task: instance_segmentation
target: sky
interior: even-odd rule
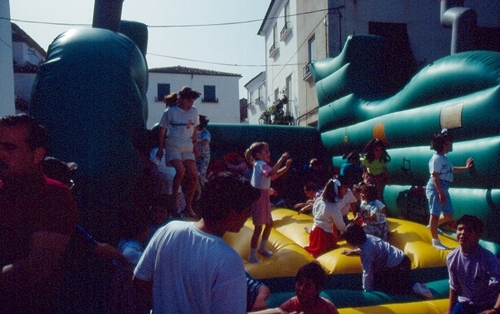
[[[148,41],[147,60],[149,68],[181,66],[239,74],[243,77],[239,81],[240,98],[248,98],[244,85],[265,69],[265,38],[257,34],[271,0],[123,0],[122,20],[136,21],[148,25]],[[91,27],[94,8],[94,0],[10,0],[11,20],[19,26],[43,48],[47,51],[50,43],[60,34],[72,28]]]

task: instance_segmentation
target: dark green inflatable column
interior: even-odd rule
[[[140,170],[139,157],[134,147],[134,143],[142,140],[145,134],[147,105],[146,96],[148,72],[143,54],[134,42],[123,34],[100,28],[88,29],[73,29],[58,36],[49,47],[46,60],[41,66],[35,83],[30,106],[30,113],[46,126],[52,136],[52,155],[66,161],[73,161],[79,164],[77,183],[75,191],[80,212],[80,221],[87,228],[101,241],[116,243],[118,236],[118,220],[122,211],[133,208],[131,197]]]

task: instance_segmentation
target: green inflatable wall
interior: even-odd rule
[[[332,160],[333,164],[338,167],[345,162],[341,156],[353,150],[361,151],[366,143],[375,137],[384,140],[392,160],[387,166],[393,183],[385,188],[384,197],[391,215],[425,223],[428,217],[427,203],[423,189],[429,178],[428,162],[433,153],[429,146],[433,135],[446,127],[454,138],[453,151],[448,154],[450,161],[457,166],[465,165],[467,157],[474,157],[475,167],[472,171],[455,175],[450,192],[452,196],[456,218],[465,213],[475,214],[487,224],[483,240],[500,243],[500,234],[496,231],[500,218],[500,180],[498,176],[500,168],[500,53],[489,51],[470,51],[447,56],[424,67],[397,93],[384,97],[381,91],[385,83],[369,81],[380,78],[369,74],[378,70],[382,73],[381,65],[345,57],[376,53],[381,46],[379,36],[350,36],[341,54],[335,58],[314,61],[310,68],[316,82],[319,104],[318,130],[321,134],[321,140]],[[364,83],[374,88],[372,95],[367,95]],[[353,78],[361,78],[362,86],[352,82]],[[363,52],[363,41],[368,48]]]

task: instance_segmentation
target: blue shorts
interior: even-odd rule
[[[447,201],[443,204],[439,202],[439,197],[437,189],[435,187],[432,177],[428,182],[426,188],[426,195],[428,202],[429,206],[430,214],[438,216],[442,213],[443,214],[453,214],[453,209],[450,195],[448,190],[451,182],[440,180],[441,187],[445,194],[446,200]]]

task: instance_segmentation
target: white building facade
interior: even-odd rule
[[[160,121],[162,115],[165,109],[165,105],[163,102],[163,97],[172,92],[177,92],[184,86],[188,86],[195,90],[200,92],[201,96],[193,103],[199,114],[206,115],[209,119],[211,123],[240,123],[239,80],[242,75],[229,73],[185,67],[177,66],[171,67],[149,69],[149,83],[147,95],[148,105],[148,114],[147,127],[150,128]]]
[[[244,87],[246,88],[248,96],[247,101],[247,124],[258,124],[263,123],[259,120],[262,113],[266,108],[267,101],[266,100],[267,96],[266,89],[266,73],[267,72],[263,71],[249,81]]]
[[[347,0],[271,0],[269,6],[258,33],[265,38],[266,56],[266,96],[263,104],[264,108],[272,105],[280,91],[285,90],[289,98],[288,110],[294,117],[295,125],[315,125],[317,121],[317,112],[318,106],[315,85],[309,73],[308,62],[330,57],[336,57],[342,50],[347,37],[354,34],[371,34],[383,36],[391,43],[392,50],[388,54],[405,54],[405,58],[395,66],[408,69],[405,77],[401,78],[400,82],[408,79],[424,66],[451,53],[452,49],[452,25],[447,25],[444,12],[452,7],[464,12],[473,10],[477,16],[477,27],[474,27],[474,49],[500,50],[500,7],[497,0],[403,0],[399,1]],[[254,123],[260,117],[260,112],[249,106],[249,122]],[[402,86],[395,83],[393,93]]]

